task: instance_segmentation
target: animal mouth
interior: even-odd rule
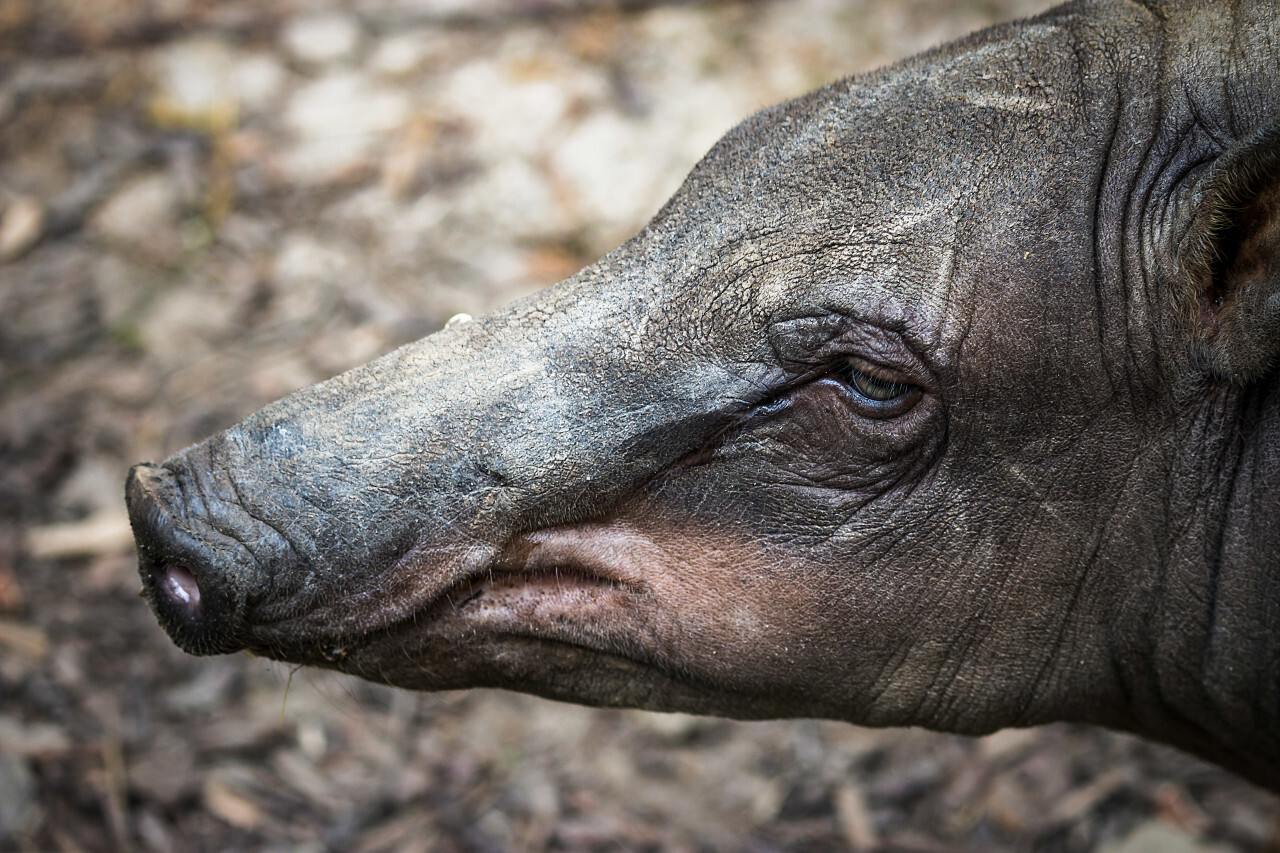
[[[558,530],[525,535],[504,546],[493,556],[442,588],[422,590],[416,602],[402,600],[397,612],[385,614],[376,624],[323,612],[323,607],[302,617],[307,627],[301,626],[295,614],[257,620],[251,650],[278,658],[287,644],[297,650],[287,656],[301,663],[337,665],[361,648],[411,634],[442,639],[482,635],[574,645],[586,651],[616,653],[620,645],[626,645],[627,627],[643,608],[641,603],[652,596],[649,586],[638,577],[637,566],[620,557],[618,548],[601,548],[589,532]],[[406,555],[399,568],[412,576],[429,555]],[[179,590],[186,590],[180,572],[170,571],[163,581]],[[297,649],[298,632],[311,633],[306,627],[314,628],[313,639]],[[349,597],[374,598],[375,590]]]
[[[471,625],[524,636],[542,636],[562,640],[578,637],[581,624],[611,608],[620,608],[646,594],[647,587],[636,575],[634,566],[620,565],[615,552],[582,547],[592,541],[573,532],[554,531],[526,536],[506,547],[488,566],[451,584],[415,616],[429,622],[458,618]]]
[[[462,580],[445,590],[424,612],[433,615],[439,611],[462,612],[471,604],[486,597],[493,598],[495,594],[512,595],[572,596],[576,594],[590,595],[602,591],[627,589],[626,585],[619,580],[602,576],[577,567],[556,565],[548,569],[491,572],[486,575]]]

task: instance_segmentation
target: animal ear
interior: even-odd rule
[[[1201,181],[1183,266],[1194,292],[1194,323],[1202,363],[1215,375],[1238,382],[1254,381],[1280,359],[1280,123],[1261,130],[1221,155]]]

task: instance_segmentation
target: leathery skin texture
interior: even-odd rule
[[[161,622],[181,648],[201,655],[244,650],[421,690],[491,685],[581,702],[750,717],[815,716],[972,733],[1062,719],[1126,728],[1213,759],[1264,785],[1280,787],[1280,531],[1280,395],[1274,366],[1280,345],[1280,15],[1272,3],[1071,3],[755,114],[719,142],[642,233],[572,278],[489,316],[459,324],[278,402],[162,463],[135,466],[126,488],[146,592]]]

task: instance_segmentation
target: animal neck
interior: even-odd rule
[[[1159,568],[1149,575],[1148,586],[1125,605],[1147,638],[1129,638],[1137,648],[1146,648],[1144,673],[1135,671],[1130,660],[1116,664],[1130,676],[1126,681],[1138,729],[1232,768],[1251,780],[1273,788],[1280,787],[1280,382],[1273,378],[1267,384],[1217,389],[1189,414],[1179,440],[1168,447],[1169,491],[1165,494],[1166,520],[1181,519],[1180,527],[1166,524],[1167,546],[1155,542]]]

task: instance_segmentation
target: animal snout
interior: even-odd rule
[[[133,466],[126,485],[126,500],[139,555],[139,567],[144,594],[169,635],[182,649],[195,654],[219,654],[243,649],[245,597],[235,576],[208,540],[190,520],[174,473],[164,467],[146,463]]]

